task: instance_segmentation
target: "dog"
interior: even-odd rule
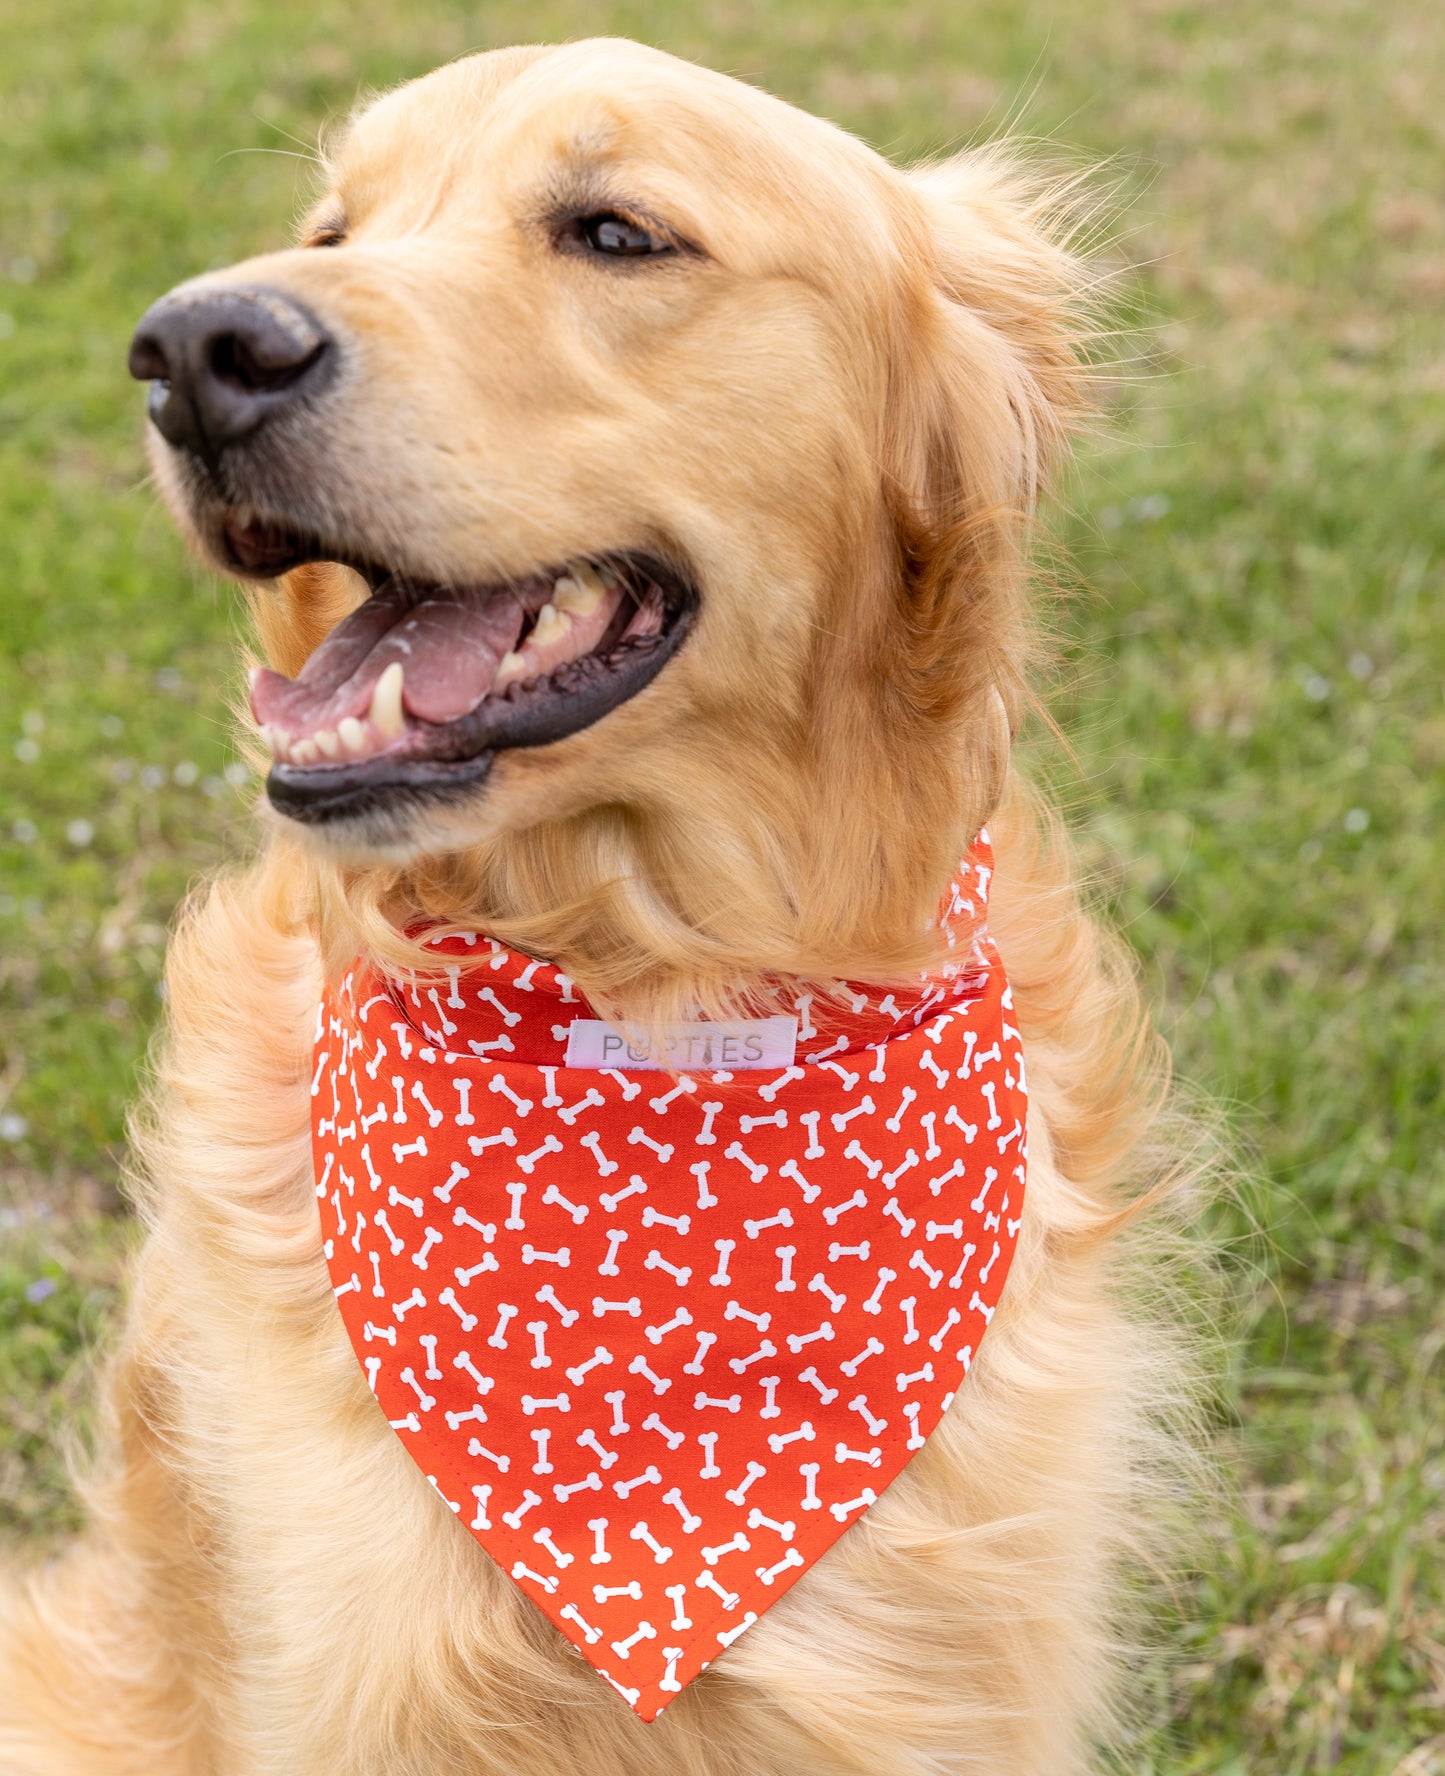
[[[158,486],[200,554],[245,584],[260,649],[245,730],[270,771],[254,856],[193,895],[170,945],[167,1031],[134,1136],[136,1198],[147,1234],[103,1384],[86,1534],[54,1563],[14,1580],[0,1606],[0,1769],[27,1776],[554,1776],[1084,1771],[1126,1718],[1131,1574],[1168,1556],[1167,1501],[1182,1471],[1195,1356],[1169,1299],[1167,1205],[1180,1195],[1163,1055],[1120,947],[1086,908],[1058,821],[1009,766],[1029,687],[1032,515],[1089,407],[1094,270],[1070,250],[1059,192],[996,148],[903,172],[845,133],[735,80],[611,39],[470,56],[367,104],[333,146],[296,245],[183,284],[144,317],[132,348]],[[940,899],[987,822],[994,853],[989,919],[1028,1067],[1027,1186],[1008,1282],[966,1378],[893,1482],[649,1724],[612,1687],[482,1546],[376,1405],[337,1308],[351,1256],[329,1275],[311,1145],[318,1000],[359,965],[412,984],[437,977],[436,932],[537,961],[643,1049],[681,1021],[757,1020],[786,983],[902,990],[940,968]]]

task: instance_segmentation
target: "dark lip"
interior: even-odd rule
[[[362,574],[374,592],[394,574],[394,568],[380,566],[363,555],[339,546],[334,547],[277,519],[263,518],[252,524],[242,524],[235,508],[220,507],[213,515],[210,526],[211,546],[219,561],[232,573],[243,578],[270,580],[303,566],[325,563],[347,566]]]
[[[590,654],[563,665],[545,679],[513,685],[454,722],[435,726],[413,720],[408,733],[420,735],[421,750],[354,763],[273,764],[266,782],[267,796],[277,811],[302,824],[318,827],[421,808],[455,798],[484,782],[499,751],[552,744],[590,727],[647,687],[688,638],[700,604],[693,575],[647,552],[622,551],[603,558],[625,564],[631,576],[655,583],[663,592],[667,616],[661,633],[620,643],[604,655]],[[437,586],[407,572],[380,565],[364,556],[295,534],[278,522],[264,537],[251,530],[244,561],[223,518],[216,531],[235,573],[266,579],[313,563],[340,563],[359,572],[373,589],[405,587],[420,602]]]
[[[401,797],[415,804],[445,800],[484,781],[499,751],[546,745],[583,731],[647,687],[679,648],[691,627],[695,609],[679,610],[660,635],[625,644],[604,660],[591,655],[561,668],[547,679],[510,687],[504,696],[486,700],[467,716],[436,731],[456,757],[439,752],[423,757],[381,757],[353,765],[273,765],[267,779],[267,796],[278,811],[304,824],[321,825],[344,819],[358,819]],[[570,688],[555,681],[584,666],[586,681]]]
[[[392,815],[406,805],[420,812],[482,784],[489,774],[496,755],[490,750],[459,761],[395,761],[385,774],[374,764],[338,768],[328,773],[280,764],[272,766],[265,787],[271,805],[280,813],[304,825],[321,827],[343,822],[362,822],[384,809]]]

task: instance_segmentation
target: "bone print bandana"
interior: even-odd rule
[[[475,1538],[644,1720],[650,1720],[796,1581],[896,1477],[947,1409],[995,1312],[1015,1245],[1025,1181],[1025,1082],[1008,983],[983,923],[992,855],[981,837],[943,907],[950,962],[912,990],[795,993],[783,1024],[683,1028],[669,1074],[597,1021],[561,971],[474,936],[438,940],[438,977],[390,983],[356,970],[327,994],[318,1017],[313,1095],[314,1152],[326,1255],[342,1316],[371,1388],[409,1453]],[[779,1067],[763,1063],[796,1021],[796,1058]],[[582,1052],[622,1066],[568,1066]]]

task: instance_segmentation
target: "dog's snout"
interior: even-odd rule
[[[157,302],[140,321],[129,351],[129,370],[136,379],[150,382],[148,414],[167,442],[206,457],[249,436],[267,421],[319,391],[335,363],[335,343],[313,315],[292,298],[267,288],[176,293]]]

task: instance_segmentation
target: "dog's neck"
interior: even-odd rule
[[[997,740],[986,771],[938,768],[952,802],[909,818],[900,782],[864,788],[829,823],[813,810],[770,810],[745,839],[680,806],[652,818],[610,809],[537,826],[478,848],[405,866],[356,868],[310,855],[311,921],[331,975],[361,954],[387,967],[416,967],[423,957],[406,932],[441,926],[481,930],[519,952],[557,963],[607,1015],[647,1024],[692,1016],[725,1017],[765,1001],[779,980],[897,982],[925,974],[938,961],[937,907],[960,857],[999,798],[1001,761]],[[868,811],[882,809],[889,819],[868,822]]]

